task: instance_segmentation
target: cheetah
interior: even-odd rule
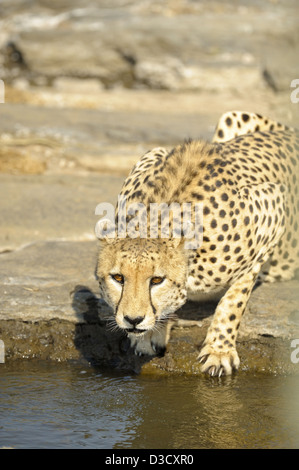
[[[147,236],[101,238],[97,269],[100,292],[105,301],[113,308],[115,324],[127,333],[137,354],[159,355],[164,353],[175,312],[189,299],[194,300],[217,294],[220,298],[198,358],[202,372],[215,376],[229,375],[239,367],[240,362],[236,347],[238,329],[249,298],[256,283],[292,279],[299,264],[299,254],[297,237],[299,202],[298,193],[299,131],[250,112],[233,111],[223,115],[218,124],[212,142],[189,140],[169,151],[163,148],[157,148],[145,154],[135,166],[123,184],[121,195],[127,203],[141,203],[147,208],[154,203],[190,203],[192,208],[198,203],[202,206],[201,243],[195,248],[185,248],[185,236],[163,238],[160,233],[154,237]],[[132,215],[119,218],[120,204],[117,205],[116,223],[132,220]],[[176,215],[170,219],[173,226]],[[142,213],[147,225],[146,213]]]

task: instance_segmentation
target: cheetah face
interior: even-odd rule
[[[154,328],[157,324],[168,320],[175,311],[185,303],[187,296],[185,285],[186,281],[186,263],[184,251],[174,247],[167,239],[167,243],[156,240],[128,239],[114,241],[110,243],[104,242],[99,256],[97,273],[100,285],[100,291],[104,299],[114,309],[114,319],[117,326],[129,333],[140,335]]]

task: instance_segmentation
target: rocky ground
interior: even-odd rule
[[[46,1],[28,2],[18,0],[1,2],[0,10],[0,70],[5,86],[5,103],[0,104],[0,215],[0,337],[5,343],[6,359],[37,358],[58,360],[83,359],[107,366],[151,373],[164,372],[198,373],[197,352],[205,333],[215,306],[189,303],[181,310],[165,358],[136,358],[129,350],[126,338],[107,329],[108,308],[99,298],[94,273],[97,246],[94,233],[96,205],[101,202],[115,202],[125,175],[144,152],[157,145],[171,147],[189,137],[210,139],[219,116],[230,108],[256,111],[288,124],[298,126],[299,104],[291,102],[291,81],[298,77],[298,54],[299,50],[298,7],[296,1],[232,2],[157,1],[64,2]],[[259,287],[252,295],[239,336],[239,348],[243,369],[274,372],[298,372],[298,366],[290,361],[292,339],[299,338],[299,282],[295,281]]]

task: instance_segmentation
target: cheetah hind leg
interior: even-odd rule
[[[299,242],[297,229],[299,222],[294,206],[290,205],[284,212],[286,217],[285,225],[286,229],[272,251],[267,262],[263,265],[258,277],[258,282],[265,282],[267,283],[279,281],[285,281],[293,279],[296,275],[296,271],[299,267],[298,246]]]
[[[215,142],[226,142],[238,136],[246,134],[260,131],[264,132],[269,131],[288,129],[287,127],[268,118],[252,112],[236,111],[231,111],[222,115],[219,120],[212,141]]]
[[[285,236],[283,236],[281,240],[275,249],[272,255],[268,260],[262,267],[257,280],[257,284],[266,283],[271,283],[279,281],[285,281],[293,279],[299,266],[296,252],[292,258],[292,247],[287,243],[285,243]]]

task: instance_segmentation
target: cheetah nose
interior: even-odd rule
[[[139,324],[144,320],[144,317],[140,316],[135,317],[131,317],[126,315],[124,318],[128,323],[134,327],[135,327]]]

